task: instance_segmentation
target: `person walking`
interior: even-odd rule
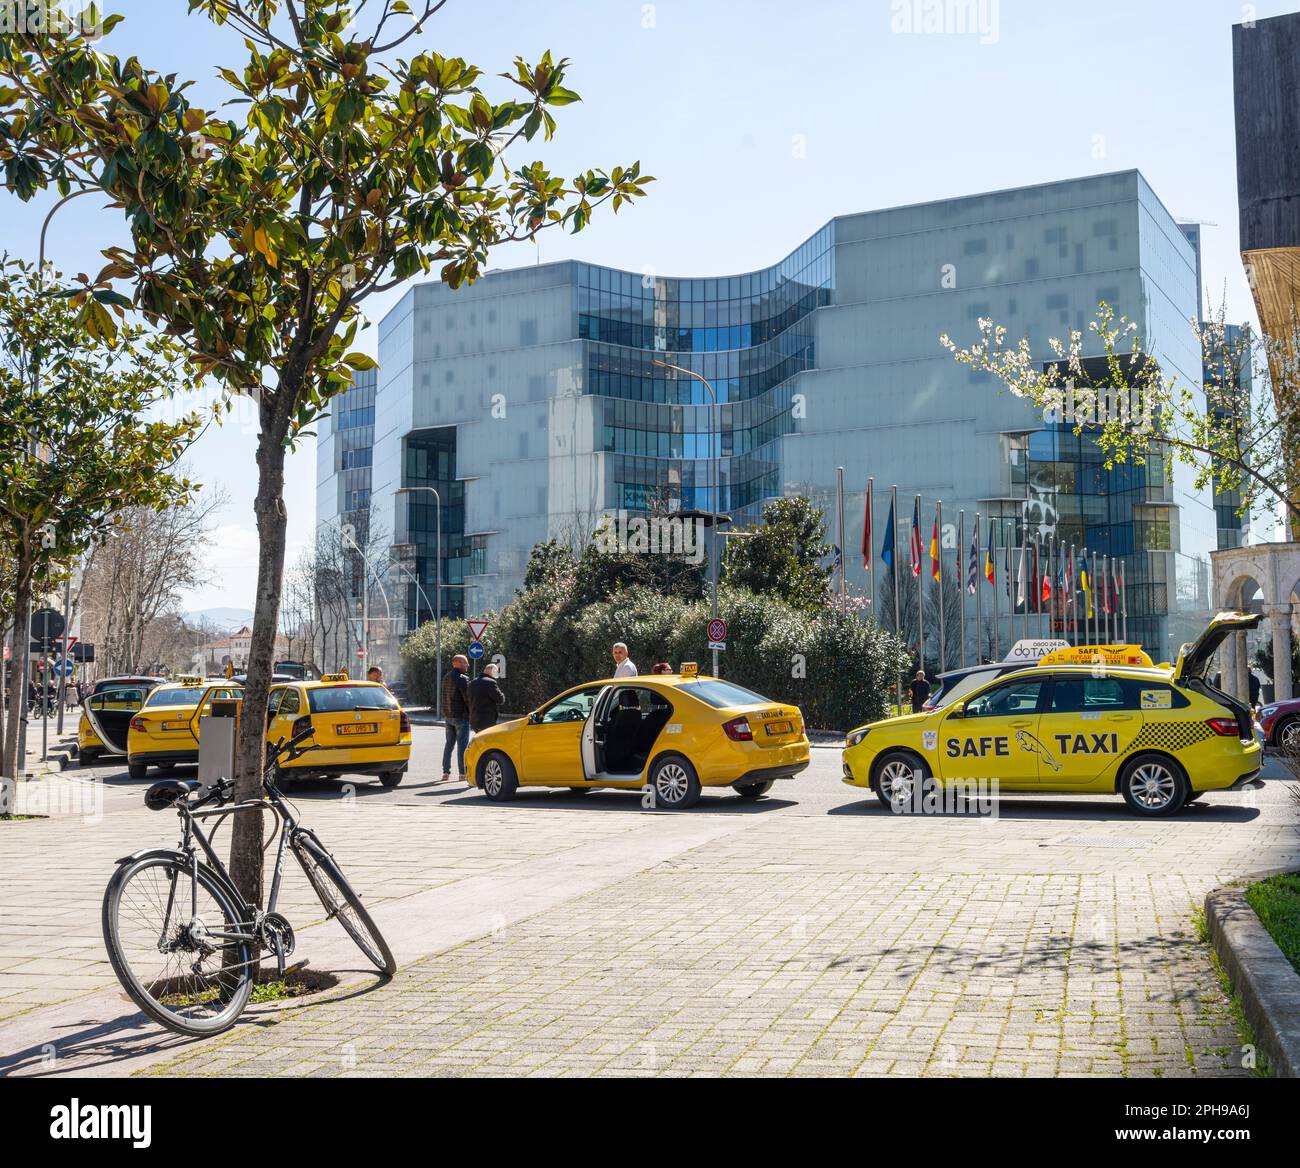
[[[459,776],[462,781],[466,779],[465,753],[470,737],[470,719],[467,692],[469,683],[466,673],[469,662],[466,656],[458,654],[453,657],[451,668],[442,679],[440,697],[440,713],[444,721],[446,732],[442,770],[442,781],[449,781],[451,777],[451,763],[453,748],[457,751]]]
[[[616,642],[612,647],[612,654],[615,665],[613,677],[628,677],[637,676],[639,672],[634,662],[630,659],[627,646],[622,642]]]
[[[909,686],[913,714],[922,712],[925,701],[931,693],[931,688],[926,678],[923,670],[918,670],[913,680]]]
[[[504,696],[497,681],[498,668],[496,664],[490,663],[484,666],[483,674],[469,683],[466,696],[469,710],[469,722],[471,729],[477,733],[488,728],[497,722],[500,708],[504,702]]]

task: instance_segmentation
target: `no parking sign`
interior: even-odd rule
[[[727,625],[724,619],[714,617],[707,624],[707,636],[710,649],[724,649],[727,635]]]

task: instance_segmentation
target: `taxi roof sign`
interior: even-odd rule
[[[1042,657],[1037,664],[1043,666],[1050,666],[1075,664],[1084,665],[1097,664],[1151,667],[1155,664],[1139,644],[1112,645],[1069,647],[1056,650]]]
[[[346,670],[340,672],[322,675],[320,679],[323,682],[337,682],[349,680],[349,676]]]
[[[1053,652],[1070,649],[1069,643],[1061,639],[1041,638],[1043,639],[1021,639],[1016,641],[1004,659],[1006,664],[1035,662]]]
[[[698,663],[694,662],[684,662],[680,664],[679,675],[683,677],[694,677],[698,675]]]
[[[195,686],[203,684],[205,680],[201,677],[192,675],[182,675],[176,679],[178,684],[184,686]]]

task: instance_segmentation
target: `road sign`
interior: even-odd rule
[[[711,644],[715,642],[725,642],[727,635],[727,622],[721,618],[713,618],[708,622],[707,629],[707,638]]]
[[[484,653],[484,646],[477,640],[473,640],[468,647],[468,656],[472,659],[477,660],[483,657]]]
[[[57,637],[53,639],[53,643],[61,650],[64,657],[69,656],[74,647],[78,642],[79,638],[75,636],[68,636],[66,637]]]
[[[726,641],[710,641],[707,646],[711,651],[714,650],[722,651],[726,649]]]
[[[66,622],[62,614],[56,610],[49,608],[41,608],[31,614],[31,636],[33,640],[49,643],[62,636],[66,627]]]
[[[486,620],[465,620],[473,642],[477,642],[481,641],[484,633],[490,622]]]
[[[54,666],[54,674],[64,677],[70,677],[74,674],[75,666],[73,662],[65,658],[56,662]]]

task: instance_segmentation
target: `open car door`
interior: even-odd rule
[[[1173,673],[1174,683],[1181,684],[1196,681],[1204,682],[1214,655],[1230,633],[1257,628],[1263,618],[1262,614],[1250,614],[1238,612],[1222,612],[1213,617],[1204,632],[1197,639],[1182,646]]]
[[[92,729],[103,744],[106,752],[122,755],[127,754],[127,738],[131,720],[143,705],[148,694],[155,685],[144,681],[124,681],[120,683],[107,683],[85,701],[85,713]]]

